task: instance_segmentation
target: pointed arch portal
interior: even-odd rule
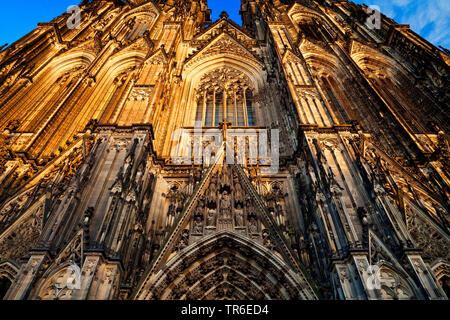
[[[174,256],[155,274],[143,286],[136,296],[137,300],[258,300],[314,299],[315,295],[302,285],[300,277],[284,262],[273,253],[264,247],[239,234],[228,231],[223,231],[216,234],[209,236],[185,249]]]

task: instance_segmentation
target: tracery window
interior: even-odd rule
[[[234,126],[255,126],[255,121],[253,105],[254,98],[252,86],[250,84],[250,79],[243,73],[235,69],[228,67],[224,67],[205,74],[202,78],[199,86],[196,91],[196,101],[197,107],[195,121],[202,123],[203,126],[217,126],[224,121],[230,122]]]
[[[329,28],[327,28],[325,22],[312,17],[306,16],[300,16],[295,17],[295,21],[300,29],[300,33],[310,40],[315,41],[320,41],[325,39],[330,40],[332,39]]]
[[[130,32],[128,35],[126,40],[128,40],[132,41],[144,35],[145,32],[149,29],[151,25],[152,19],[151,19],[147,17],[141,17],[137,19],[136,19],[131,22],[132,27]]]
[[[20,121],[19,131],[32,132],[36,130],[46,122],[54,111],[57,106],[61,104],[67,95],[77,84],[86,68],[85,64],[81,63],[59,72],[44,74],[34,81],[34,85],[13,97],[9,101],[5,101],[0,112],[0,127],[7,125],[10,121],[15,120]],[[26,106],[27,108],[22,110]]]
[[[341,89],[337,82],[330,76],[321,76],[319,80],[322,88],[328,100],[334,108],[335,114],[338,118],[340,123],[350,123],[350,119],[348,115],[351,111],[349,109],[350,104],[345,94]]]

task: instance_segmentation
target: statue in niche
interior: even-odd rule
[[[215,201],[217,197],[217,178],[215,177],[214,176],[211,180],[210,184],[208,190],[209,188],[208,195],[208,200],[211,201]]]
[[[235,177],[234,180],[235,198],[235,202],[238,202],[243,203],[244,197],[243,190],[241,185],[237,177]]]
[[[193,231],[194,234],[202,234],[203,232],[203,223],[202,216],[199,216],[197,215],[194,220],[194,224]]]
[[[363,243],[367,243],[368,241],[368,230],[371,229],[376,229],[372,218],[368,211],[368,209],[363,207],[358,207],[357,210],[357,214],[359,218],[362,225],[363,230],[362,239]]]
[[[236,226],[239,227],[243,227],[244,225],[244,212],[240,203],[239,205],[238,203],[237,208],[235,211],[236,221]]]
[[[229,219],[231,216],[231,198],[227,191],[224,191],[224,193],[222,197],[220,202],[221,218]]]
[[[194,176],[194,182],[195,184],[199,183],[202,179],[202,173],[201,169],[197,169],[196,171],[195,169]]]
[[[183,231],[178,247],[177,245],[177,250],[180,251],[187,247],[189,242],[189,230],[183,230]]]
[[[310,258],[308,250],[308,244],[304,238],[305,237],[301,234],[299,238],[299,251],[300,249],[299,255],[303,262],[307,265],[309,265],[311,261]]]
[[[401,287],[397,289],[397,296],[399,300],[410,300],[411,298],[403,289],[403,287],[402,289]]]
[[[178,202],[177,209],[176,207],[176,212],[179,213],[183,211],[184,203],[184,196],[181,196],[179,201]]]
[[[230,186],[230,179],[228,170],[226,166],[224,166],[222,173],[222,177],[221,177],[222,182],[221,184],[222,188],[227,187],[225,186]]]
[[[203,198],[201,198],[198,203],[198,205],[195,212],[195,216],[203,216],[204,212],[205,205],[204,202]]]
[[[257,225],[257,221],[255,217],[253,216],[251,217],[250,217],[249,221],[249,225],[248,227],[249,233],[254,234],[252,233],[257,233],[258,231]]]
[[[207,226],[215,226],[215,221],[216,211],[214,209],[210,209],[208,210],[207,219]]]

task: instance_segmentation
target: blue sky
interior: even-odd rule
[[[450,0],[355,0],[356,3],[365,3],[369,5],[378,5],[383,13],[388,16],[395,19],[399,23],[406,24],[410,24],[412,29],[434,44],[450,48]],[[36,27],[38,22],[47,22],[64,12],[70,5],[78,4],[80,0],[15,0],[13,1],[2,1],[2,9],[0,13],[0,46],[6,43],[11,43],[23,36]],[[239,14],[240,4],[240,0],[208,0],[209,7],[213,10],[213,20],[217,19],[219,14],[223,10],[227,11],[231,18],[235,21],[240,24],[241,20]]]

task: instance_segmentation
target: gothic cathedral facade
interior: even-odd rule
[[[369,8],[344,0],[243,0],[241,4],[242,26],[230,20],[225,12],[213,23],[206,0],[83,0],[79,6],[81,21],[75,29],[68,26],[69,12],[39,27],[0,52],[0,298],[14,300],[154,299],[158,300],[245,299],[306,299],[365,300],[397,299],[446,300],[450,290],[449,164],[450,54],[443,48],[437,48],[404,26],[382,15],[379,29],[368,26]]]

